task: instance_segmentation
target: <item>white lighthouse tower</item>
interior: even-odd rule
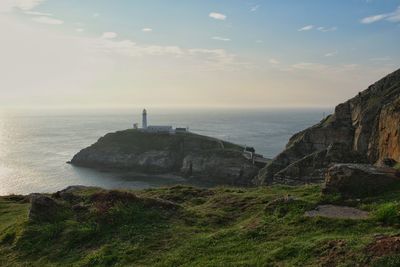
[[[146,109],[144,109],[142,115],[142,127],[143,129],[147,129],[147,113]]]

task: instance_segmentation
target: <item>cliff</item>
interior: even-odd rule
[[[146,173],[176,173],[197,179],[202,179],[211,182],[226,184],[245,185],[250,184],[253,177],[257,175],[259,169],[255,166],[242,155],[243,147],[217,139],[191,133],[164,134],[143,132],[133,129],[108,134],[101,138],[93,145],[84,149],[74,156],[70,163],[75,165],[99,169],[107,169],[130,170]]]
[[[397,70],[374,84],[353,98],[337,106],[334,113],[315,125],[291,137],[284,151],[274,158],[272,162],[260,171],[257,182],[262,184],[277,183],[297,184],[323,181],[327,167],[333,163],[368,163],[373,164],[381,162],[385,159],[389,158],[400,162],[400,70]],[[325,157],[331,150],[335,146],[335,157]]]

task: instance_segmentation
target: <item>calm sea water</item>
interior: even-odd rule
[[[130,128],[133,122],[141,122],[140,110],[115,112],[74,112],[68,115],[49,113],[37,114],[27,113],[15,115],[0,115],[0,195],[11,194],[25,194],[35,192],[53,192],[64,188],[70,185],[89,185],[110,188],[145,188],[162,186],[186,182],[178,177],[163,177],[121,173],[106,173],[72,166],[66,163],[81,149],[93,143],[100,137],[109,132]],[[148,110],[149,125],[163,124],[188,127],[194,132],[227,140],[236,143],[255,147],[257,151],[267,157],[273,157],[283,149],[290,136],[299,131],[320,121],[329,110],[316,109],[286,110],[279,109],[250,111],[238,110],[166,110]]]

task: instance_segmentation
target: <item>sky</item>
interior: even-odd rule
[[[346,100],[387,74],[400,67],[400,0],[215,0],[52,0],[0,0],[0,108],[125,108],[129,107],[218,108],[330,107]]]

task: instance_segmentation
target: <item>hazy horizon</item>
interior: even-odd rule
[[[164,108],[249,109],[272,108],[330,108],[350,98],[384,76],[399,68],[400,56],[400,1],[355,0],[349,1],[246,1],[163,1],[159,0],[139,1],[112,1],[64,0],[5,0],[0,3],[1,48],[0,53],[0,105],[2,110],[59,109],[74,110],[79,109]]]

